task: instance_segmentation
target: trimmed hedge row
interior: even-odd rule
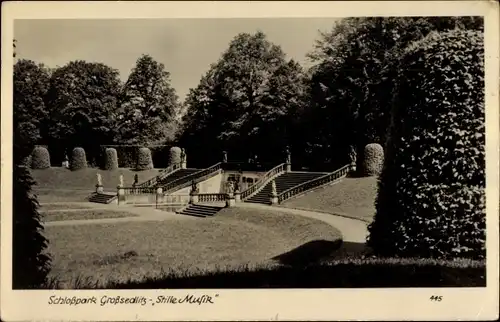
[[[380,256],[451,258],[469,258],[482,259],[486,256],[485,241],[486,216],[485,207],[485,118],[484,89],[484,48],[482,32],[455,30],[445,33],[433,33],[408,48],[400,61],[398,86],[394,99],[392,120],[384,167],[380,178],[374,222],[369,226],[368,245]]]
[[[96,164],[88,162],[85,149],[78,147],[74,148],[70,160],[70,169],[75,170],[82,169],[88,167],[97,166],[106,170],[112,170],[120,168],[136,168],[144,170],[153,168],[154,165],[161,168],[165,168],[171,164],[171,160],[178,160],[177,163],[181,161],[181,149],[177,147],[163,146],[155,146],[151,148],[145,148],[137,146],[118,146],[116,147],[102,146]],[[50,167],[50,154],[46,146],[37,146],[27,158],[23,161],[25,165],[34,169],[44,169]]]

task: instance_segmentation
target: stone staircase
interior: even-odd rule
[[[317,172],[288,172],[280,175],[274,179],[276,183],[276,188],[278,195],[286,190],[306,182],[320,177],[325,175],[327,173]],[[243,201],[253,203],[257,203],[269,205],[271,204],[270,195],[272,191],[272,180],[270,180],[258,193]]]
[[[117,198],[116,194],[110,193],[93,193],[88,197],[88,201],[91,202],[104,204],[108,204],[110,203]]]
[[[174,172],[166,177],[162,179],[158,182],[158,185],[165,185],[176,180],[186,177],[199,171],[200,171],[200,169],[188,168],[186,169],[181,169]],[[183,180],[178,180],[179,184],[183,183]]]
[[[213,216],[224,207],[207,205],[197,204],[190,204],[189,206],[177,212],[179,214],[192,216],[204,218],[207,217],[211,217]]]

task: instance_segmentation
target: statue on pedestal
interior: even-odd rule
[[[101,173],[97,173],[97,186],[102,186],[102,178],[100,174]]]
[[[124,181],[123,176],[121,173],[119,179],[120,180],[119,185],[120,187],[124,187]]]
[[[227,151],[223,151],[223,161],[221,162],[226,163],[228,162],[227,154]]]
[[[286,162],[287,164],[291,164],[291,154],[289,146],[286,146],[286,151],[285,149],[286,157]]]
[[[191,194],[198,194],[199,190],[197,183],[196,184],[195,180],[192,180],[191,189]]]
[[[180,154],[181,165],[185,163],[186,161],[186,156],[185,149],[183,148],[181,148],[181,156]]]
[[[277,189],[276,184],[274,179],[272,182],[272,187],[271,185],[272,191],[271,193],[273,197],[276,196],[277,196]]]

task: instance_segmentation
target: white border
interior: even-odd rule
[[[498,318],[498,258],[499,189],[498,181],[499,159],[499,44],[499,7],[497,1],[435,1],[299,2],[149,2],[145,1],[131,2],[27,2],[2,2],[2,35],[1,186],[1,294],[0,317],[4,320],[103,320],[107,321],[128,320],[351,320],[490,320]],[[488,284],[487,288],[427,289],[330,289],[308,290],[202,290],[72,291],[11,291],[11,234],[12,220],[10,216],[12,203],[12,162],[9,156],[12,149],[12,92],[12,44],[14,19],[144,18],[245,18],[380,16],[432,16],[479,15],[485,18],[486,113],[487,233],[487,278]],[[48,306],[47,301],[49,296],[55,294],[63,296],[123,295],[132,296],[183,295],[188,294],[219,294],[215,305],[138,306],[134,305],[110,306]],[[443,296],[442,302],[429,302],[430,295]]]

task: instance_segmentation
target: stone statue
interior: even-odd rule
[[[191,193],[194,194],[199,192],[197,182],[196,184],[195,180],[192,180],[191,189]]]
[[[97,173],[97,184],[98,186],[102,186],[102,178],[100,174],[101,173]]]
[[[138,179],[138,174],[135,174],[134,177],[133,187],[135,187],[138,183],[139,177]]]
[[[227,158],[227,152],[225,151],[223,151],[223,161],[221,162],[226,163],[227,163],[228,159]]]
[[[287,146],[285,152],[286,150],[286,162],[287,164],[291,164],[291,154],[289,146]]]
[[[350,150],[349,156],[351,164],[356,164],[357,157],[357,153],[355,148],[356,147],[352,146],[351,145]]]
[[[123,176],[121,173],[119,178],[120,182],[120,187],[123,187],[124,185],[124,181]]]
[[[272,187],[271,185],[272,190],[271,194],[273,195],[271,196],[276,196],[277,194],[277,189],[276,184],[274,179],[272,182]]]
[[[181,164],[182,164],[186,161],[185,158],[186,160],[186,155],[185,150],[183,147],[181,150],[180,160],[181,158]]]
[[[239,186],[239,182],[237,181],[235,181],[234,184],[234,190],[235,192],[239,192],[240,188]]]
[[[228,194],[230,194],[234,193],[234,182],[230,181],[229,183],[228,181]]]

